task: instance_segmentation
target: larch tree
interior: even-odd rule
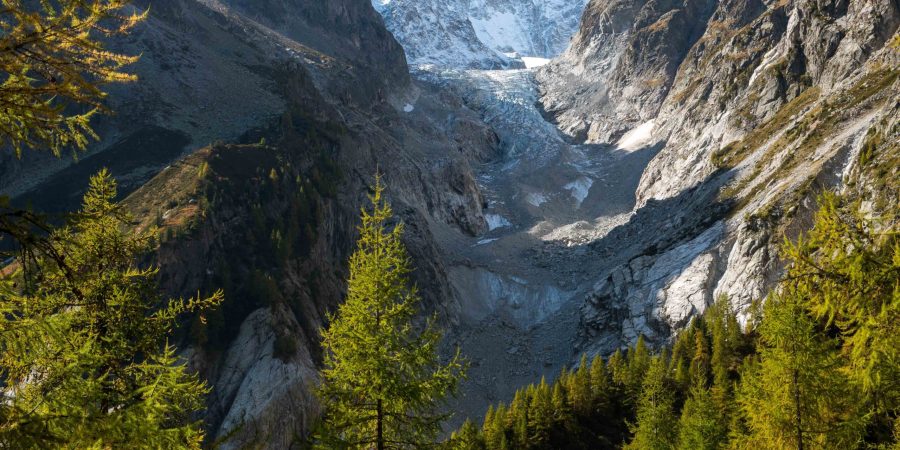
[[[0,86],[0,146],[11,146],[20,155],[23,148],[48,149],[58,156],[64,148],[84,149],[90,138],[97,138],[89,121],[98,112],[105,112],[103,84],[136,80],[135,76],[123,71],[123,67],[136,61],[137,57],[109,51],[102,39],[127,33],[145,18],[146,13],[127,12],[129,0],[63,0],[49,1],[3,0],[0,6]]]
[[[665,354],[650,358],[649,366],[643,380],[641,392],[637,404],[637,422],[632,428],[634,436],[626,448],[638,450],[669,450],[675,446],[677,435],[677,421],[674,410],[674,392],[667,374],[668,363]]]
[[[689,371],[691,383],[687,398],[682,408],[678,429],[678,449],[689,450],[712,450],[720,448],[727,441],[727,425],[721,412],[717,407],[708,385],[709,373],[709,353],[705,337],[700,329],[695,329],[692,335],[694,343],[694,352]]]
[[[445,397],[454,392],[465,368],[459,353],[446,363],[441,362],[437,349],[441,336],[432,319],[423,326],[416,326],[420,300],[417,290],[410,283],[411,262],[401,241],[403,223],[388,228],[394,214],[384,198],[384,186],[377,175],[374,192],[370,197],[372,211],[363,209],[357,249],[349,260],[350,273],[346,300],[329,319],[330,324],[323,332],[324,365],[319,395],[326,416],[315,443],[319,448],[360,448],[391,449],[430,448],[436,446],[441,423],[448,415],[436,411]]]
[[[135,260],[150,248],[150,238],[127,231],[132,219],[113,202],[117,186],[105,170],[91,179],[82,207],[67,226],[54,231],[48,239],[50,256],[20,260],[23,271],[0,278],[0,378],[4,379],[5,396],[0,413],[0,448],[199,448],[203,437],[202,426],[191,417],[203,408],[206,386],[177,360],[174,348],[165,342],[181,314],[206,310],[222,301],[221,291],[209,297],[169,301],[159,297],[155,269],[137,267]]]
[[[587,356],[583,354],[578,367],[576,371],[571,374],[568,380],[567,392],[569,396],[569,402],[575,413],[581,416],[587,416],[591,413],[592,407],[591,380]]]
[[[792,291],[789,284],[783,290],[772,294],[765,303],[762,321],[759,326],[760,342],[758,346],[759,362],[743,370],[738,401],[749,431],[746,444],[762,449],[854,448],[861,441],[863,424],[856,388],[842,368],[844,362],[838,351],[835,339],[829,338],[820,331],[816,320],[812,318]]]
[[[892,424],[900,411],[900,232],[888,213],[883,217],[866,217],[855,204],[848,204],[835,194],[825,193],[819,198],[820,208],[811,231],[793,243],[786,241],[783,252],[791,263],[786,277],[790,282],[793,294],[818,318],[839,330],[842,337],[842,350],[848,357],[848,371],[863,390],[871,413],[882,433],[889,434],[895,429],[900,432],[900,424]]]
[[[146,17],[146,13],[129,10],[129,0],[58,0],[52,1],[0,0],[0,148],[12,148],[20,158],[24,149],[48,150],[58,157],[64,149],[83,150],[91,138],[97,138],[90,124],[91,118],[99,112],[109,112],[102,102],[106,96],[103,85],[133,81],[137,77],[124,71],[124,67],[136,61],[138,57],[121,54],[108,50],[104,41],[114,36],[127,34]],[[28,252],[42,252],[46,257],[51,246],[39,236],[47,235],[50,227],[41,216],[27,209],[13,208],[8,196],[0,195],[0,242],[11,238],[15,247]]]

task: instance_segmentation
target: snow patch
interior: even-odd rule
[[[482,17],[469,17],[470,22],[473,26],[476,35],[479,40],[490,48],[497,50],[531,50],[530,36],[525,32],[526,27],[521,23],[519,17],[513,12],[496,12],[492,15],[490,11],[484,11]]]
[[[586,199],[593,184],[593,180],[586,177],[580,177],[574,181],[565,185],[564,188],[570,191],[576,203],[576,208],[579,208],[585,199]]]
[[[478,241],[475,246],[479,246],[489,244],[498,240],[498,238],[490,238],[486,239],[483,239]]]
[[[623,136],[616,145],[620,150],[633,151],[638,150],[646,146],[652,142],[652,133],[655,127],[655,120],[651,120],[642,124],[628,132]]]
[[[757,78],[760,74],[771,66],[780,55],[778,46],[774,47],[764,55],[762,62],[756,68],[749,79],[748,86],[752,85]]]
[[[530,204],[536,207],[540,207],[542,204],[547,202],[547,198],[545,194],[539,192],[537,193],[529,193],[526,197],[526,201]]]
[[[551,60],[546,58],[534,57],[521,57],[521,59],[525,65],[526,68],[529,69],[540,67],[548,64]]]
[[[511,222],[504,217],[497,214],[485,214],[485,219],[488,225],[490,231],[497,229],[511,226]]]
[[[413,112],[415,108],[412,104],[408,103],[403,107],[403,111],[407,113]]]

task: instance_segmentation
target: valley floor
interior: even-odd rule
[[[491,229],[483,235],[469,239],[448,228],[437,236],[447,259],[452,284],[460,304],[460,323],[447,338],[448,344],[459,346],[471,364],[468,377],[453,409],[459,412],[453,425],[467,416],[480,417],[489,403],[509,400],[517,387],[557,374],[562,366],[571,365],[581,354],[577,346],[581,305],[600,273],[615,266],[632,253],[621,248],[637,248],[634,242],[616,242],[628,233],[608,234],[617,227],[633,226],[634,193],[644,168],[658,148],[633,137],[627,148],[613,145],[578,145],[567,142],[554,125],[546,121],[537,107],[537,86],[531,70],[451,70],[426,67],[416,73],[420,79],[452,89],[499,134],[504,156],[478,168],[479,184],[489,204],[484,213]]]

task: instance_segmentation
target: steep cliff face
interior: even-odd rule
[[[402,50],[367,0],[309,1],[171,0],[153,3],[148,21],[117,47],[143,56],[134,69],[141,81],[112,89],[108,102],[116,114],[97,124],[103,139],[75,163],[28,156],[0,167],[3,192],[42,209],[65,210],[75,205],[90,173],[108,165],[127,196],[123,203],[141,220],[140,229],[157,228],[159,247],[154,260],[162,268],[160,286],[172,296],[187,296],[224,287],[227,301],[204,323],[196,319],[184,323],[179,337],[185,356],[212,386],[206,417],[211,439],[226,438],[223,448],[254,446],[285,449],[304,436],[317,411],[311,392],[319,362],[318,331],[344,294],[345,262],[353,248],[359,212],[377,170],[383,173],[389,185],[389,199],[407,227],[406,241],[417,268],[415,276],[428,310],[438,312],[449,324],[458,314],[433,231],[468,237],[488,228],[482,213],[484,202],[469,162],[488,161],[497,156],[497,136],[453,95],[411,81]]]
[[[112,47],[126,54],[141,54],[141,59],[129,69],[140,78],[136,83],[111,86],[108,104],[115,115],[100,118],[95,125],[103,140],[93,145],[74,167],[72,158],[58,159],[32,151],[19,161],[7,150],[0,157],[0,189],[7,193],[32,199],[36,203],[62,210],[73,207],[83,189],[79,180],[102,165],[108,166],[126,192],[135,189],[175,157],[218,141],[247,141],[269,126],[288,108],[282,86],[289,71],[303,69],[317,90],[330,103],[367,111],[409,92],[410,81],[402,48],[384,28],[380,17],[365,0],[318,1],[266,1],[168,0],[155,2],[135,1],[135,8],[151,10],[148,18],[133,34],[113,40]],[[61,179],[73,180],[69,185],[47,187],[46,181],[58,184]],[[65,192],[60,200],[52,191]]]
[[[581,27],[566,53],[540,74],[541,80],[554,79],[544,83],[542,102],[544,108],[565,133],[577,140],[600,143],[620,137],[625,131],[656,116],[680,65],[687,52],[700,36],[715,4],[713,0],[645,1],[618,0],[610,2],[590,2],[583,17]]]
[[[673,225],[682,231],[675,240],[643,235],[643,246],[651,249],[602,274],[582,310],[582,346],[593,351],[606,351],[642,333],[659,340],[723,294],[742,311],[752,300],[762,298],[780,274],[776,245],[785,237],[795,237],[807,224],[817,191],[835,188],[859,193],[856,186],[864,185],[873,211],[884,213],[896,207],[897,197],[886,180],[897,176],[897,149],[898,67],[900,8],[896,2],[881,0],[668,2],[639,0],[614,2],[596,1],[589,3],[579,34],[565,55],[539,72],[544,109],[572,139],[621,146],[639,134],[645,143],[662,147],[645,168],[636,191],[635,214],[650,208],[665,214],[666,205],[694,204],[686,220]],[[880,156],[876,171],[858,171],[865,148]],[[708,205],[719,205],[725,212],[714,214]],[[691,216],[710,217],[706,225]]]

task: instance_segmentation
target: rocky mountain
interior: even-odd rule
[[[319,364],[318,331],[343,296],[346,265],[355,238],[358,213],[377,170],[390,180],[389,196],[399,216],[407,225],[406,243],[417,263],[416,277],[429,311],[437,311],[449,322],[459,314],[433,237],[434,229],[467,237],[488,228],[482,214],[483,202],[469,162],[488,161],[497,154],[497,136],[452,93],[433,91],[410,78],[403,51],[367,0],[308,1],[168,0],[152,3],[149,19],[115,48],[143,56],[133,68],[141,80],[111,89],[108,101],[115,113],[95,126],[103,139],[74,161],[30,152],[21,160],[6,152],[0,165],[1,191],[46,212],[74,209],[91,173],[107,166],[119,181],[124,205],[134,213],[142,230],[158,227],[159,248],[153,260],[161,269],[160,287],[175,297],[224,287],[227,300],[207,322],[187,321],[179,332],[184,356],[212,385],[205,421],[212,439],[222,439],[223,448],[242,448],[251,444],[286,449],[305,435],[317,409],[311,393]]]
[[[647,250],[597,277],[597,283],[581,311],[582,344],[596,351],[606,351],[610,332],[633,336],[648,329],[675,329],[721,295],[727,295],[734,306],[743,311],[752,300],[762,298],[780,273],[776,245],[802,231],[822,189],[853,191],[868,186],[859,196],[876,211],[887,212],[896,207],[897,146],[898,76],[900,5],[890,1],[592,1],[584,15],[582,27],[565,55],[539,72],[544,110],[571,139],[584,142],[621,144],[638,134],[661,148],[644,169],[636,193],[635,214],[669,204],[695,206],[687,220],[666,221],[666,228],[680,229],[681,237],[647,240]]]
[[[141,229],[158,228],[161,288],[176,296],[224,287],[227,301],[214,316],[185,323],[180,332],[184,356],[213,386],[206,419],[212,438],[224,438],[223,447],[289,448],[303,437],[318,410],[310,393],[319,363],[318,330],[343,296],[346,260],[352,250],[359,210],[376,169],[384,173],[397,219],[406,222],[406,239],[428,311],[440,314],[448,353],[458,345],[472,365],[452,410],[477,418],[488,403],[508,399],[515,389],[574,362],[583,353],[608,354],[643,335],[658,346],[723,293],[743,312],[751,301],[762,298],[780,273],[777,244],[805,229],[819,191],[836,187],[858,198],[873,211],[889,211],[899,203],[900,7],[895,0],[456,0],[437,2],[430,0],[166,0],[153,3],[149,20],[116,48],[144,55],[134,68],[141,81],[112,89],[108,103],[118,113],[97,123],[102,139],[76,162],[30,153],[22,161],[0,152],[0,191],[47,210],[71,210],[91,173],[106,165],[119,180]]]
[[[410,63],[418,65],[431,64],[443,67],[466,68],[503,68],[537,64],[543,59],[555,56],[564,50],[576,28],[586,0],[455,0],[449,1],[423,0],[373,0],[373,5],[384,17],[386,25],[403,46]]]

